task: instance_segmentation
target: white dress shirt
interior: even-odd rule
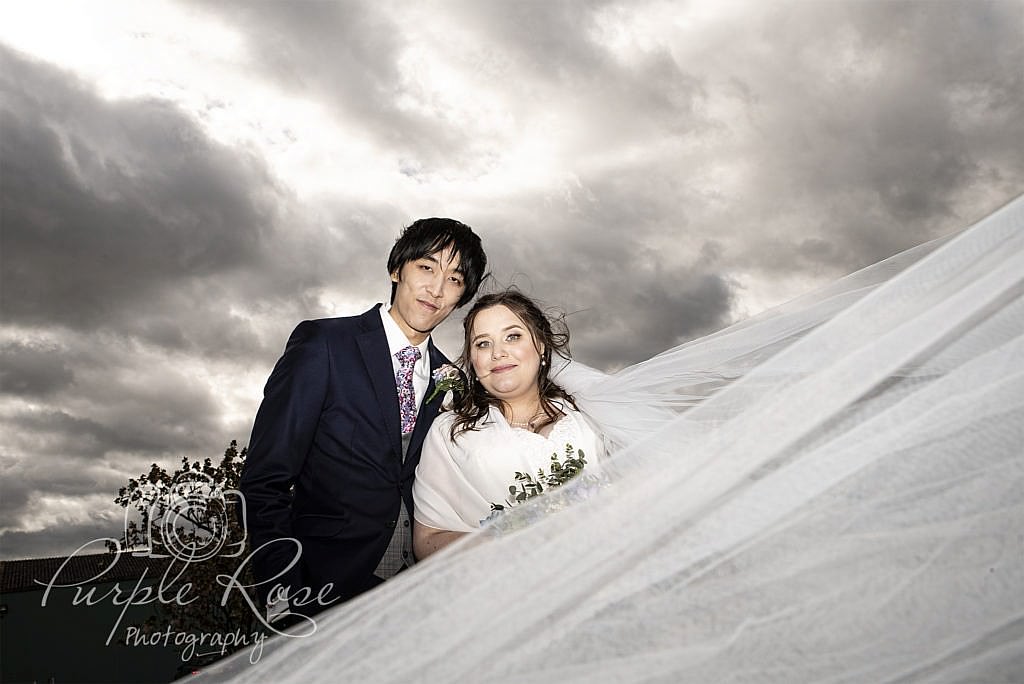
[[[430,362],[428,356],[428,346],[429,336],[418,345],[412,345],[390,313],[383,306],[379,309],[387,339],[394,372],[396,376],[400,366],[400,362],[396,356],[397,352],[409,346],[416,346],[420,351],[421,356],[415,363],[413,371],[413,384],[415,396],[415,403],[418,410],[424,398],[430,379]]]

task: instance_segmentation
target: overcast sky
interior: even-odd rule
[[[245,445],[266,377],[293,327],[305,318],[358,314],[389,295],[386,254],[401,228],[420,216],[450,216],[468,223],[482,236],[498,283],[517,285],[569,315],[576,358],[603,368],[620,367],[748,316],[923,241],[966,227],[1024,190],[1024,5],[1020,2],[560,2],[552,0],[435,2],[34,2],[0,3],[0,305],[0,558],[66,554],[90,539],[119,533],[121,511],[111,502],[120,486],[155,461],[172,468],[182,456],[216,458],[233,438]],[[450,355],[458,354],[459,312],[435,338]]]

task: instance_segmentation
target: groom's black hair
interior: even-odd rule
[[[474,297],[486,271],[487,260],[480,239],[469,226],[453,219],[432,217],[418,220],[405,228],[393,246],[387,263],[388,273],[398,273],[400,277],[402,267],[407,263],[435,253],[447,247],[459,256],[459,273],[463,276],[464,290],[456,306],[461,307]],[[394,302],[398,283],[392,282],[390,303]]]

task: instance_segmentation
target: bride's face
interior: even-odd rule
[[[473,321],[470,339],[471,350],[470,359],[476,374],[484,388],[493,395],[506,401],[512,401],[527,396],[539,394],[538,378],[541,356],[530,330],[525,323],[504,305],[497,305],[478,312]]]

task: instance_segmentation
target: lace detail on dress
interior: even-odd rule
[[[577,418],[567,413],[561,416],[552,426],[550,432],[545,435],[521,428],[509,426],[515,434],[523,433],[531,436],[530,443],[538,443],[534,440],[542,439],[554,446],[559,454],[568,442],[575,445],[574,439],[578,441],[581,435],[579,427],[576,423]]]

